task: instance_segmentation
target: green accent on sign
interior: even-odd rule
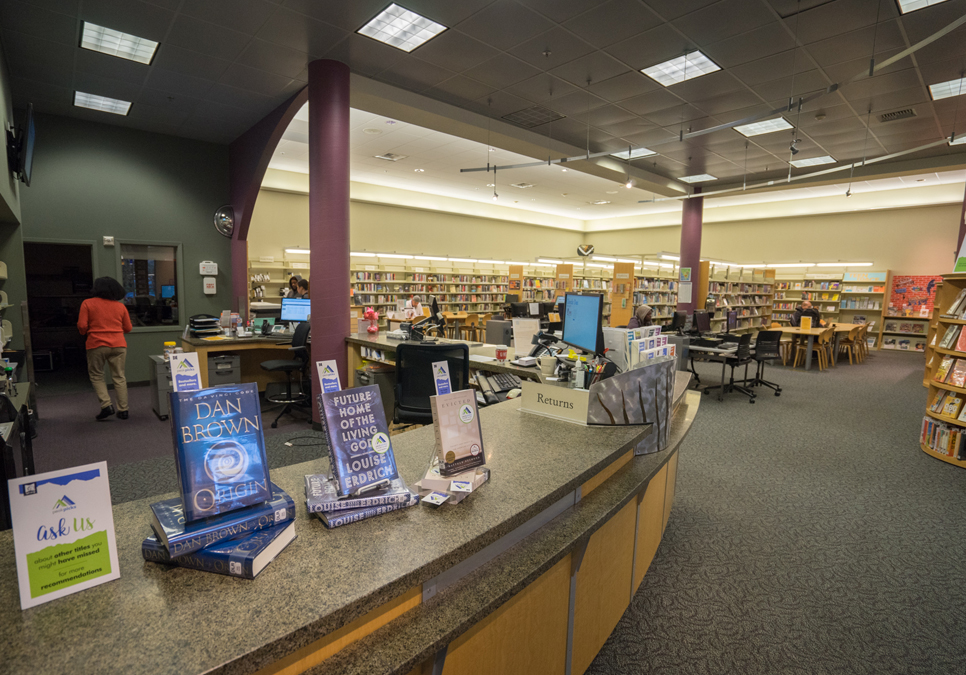
[[[34,598],[82,583],[111,573],[111,563],[107,532],[100,531],[69,544],[61,544],[50,546],[26,556],[30,586],[31,597]]]
[[[966,272],[966,257],[959,257],[955,265],[954,272],[958,273],[962,272]]]

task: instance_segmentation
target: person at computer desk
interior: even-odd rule
[[[297,297],[301,299],[310,299],[309,290],[309,281],[306,279],[300,279],[297,283]]]
[[[816,327],[820,326],[823,327],[827,324],[822,320],[819,310],[815,309],[810,301],[806,300],[794,311],[790,319],[791,326],[797,327],[800,326],[802,318],[806,316],[811,317],[813,326]]]
[[[420,296],[414,295],[406,304],[406,310],[412,310],[412,317],[418,317],[422,316],[424,314]]]
[[[284,298],[296,298],[300,297],[299,295],[298,282],[302,280],[301,276],[296,274],[291,276],[288,282],[289,288],[285,292]]]
[[[630,329],[639,328],[645,326],[649,326],[653,324],[652,318],[653,312],[653,308],[645,304],[637,307],[633,317],[628,321],[627,328]]]

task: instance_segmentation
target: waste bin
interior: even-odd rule
[[[394,389],[396,381],[395,367],[387,364],[370,363],[363,369],[355,370],[355,386],[366,386],[374,384],[379,386],[382,401],[387,420],[392,420],[394,405]]]

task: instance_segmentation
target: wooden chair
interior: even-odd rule
[[[863,327],[856,327],[851,329],[846,337],[839,340],[839,349],[840,355],[843,351],[848,354],[850,364],[857,363],[860,361],[860,346],[858,340]],[[855,360],[853,362],[853,356]]]
[[[834,331],[831,327],[814,338],[812,350],[815,353],[820,371],[828,368],[830,363],[831,344]],[[793,364],[793,368],[797,367],[800,363],[804,366],[808,350],[806,335],[801,338],[796,348],[795,358]]]
[[[459,331],[460,339],[479,341],[480,325],[480,314],[468,314],[459,327]]]
[[[791,354],[792,341],[791,337],[787,339],[783,336],[779,344],[779,352],[781,355],[783,365],[787,365],[787,361]],[[772,321],[769,328],[776,330],[781,330],[783,327],[779,322]]]

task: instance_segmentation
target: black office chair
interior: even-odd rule
[[[775,396],[780,396],[782,389],[778,384],[764,379],[764,368],[766,362],[771,362],[777,359],[781,359],[780,344],[782,336],[782,331],[762,331],[757,334],[755,350],[753,357],[757,364],[755,378],[751,381],[750,386],[765,386],[775,390]]]
[[[734,359],[729,359],[727,362],[731,369],[729,385],[729,391],[737,391],[744,394],[750,398],[749,402],[754,404],[757,394],[747,387],[736,383],[734,376],[735,367],[745,366],[745,378],[739,382],[748,382],[748,367],[754,360],[751,353],[750,343],[752,337],[752,333],[746,333],[740,336]]]
[[[432,363],[444,360],[448,362],[452,391],[468,389],[469,367],[469,347],[464,344],[429,344],[425,345],[401,344],[396,347],[395,359],[396,367],[395,401],[393,415],[394,423],[432,424],[432,414],[429,398],[435,394],[435,382],[432,370]]]
[[[303,406],[309,402],[310,395],[301,385],[301,374],[305,371],[310,359],[307,343],[310,330],[310,322],[300,322],[296,328],[289,350],[295,358],[291,359],[279,359],[267,361],[260,364],[263,370],[271,372],[285,372],[287,376],[286,389],[283,395],[266,395],[266,401],[285,405],[270,427],[277,428],[278,421],[284,414],[290,414],[296,406]],[[300,373],[300,384],[298,392],[293,392],[293,373]],[[311,415],[307,422],[311,423]]]

